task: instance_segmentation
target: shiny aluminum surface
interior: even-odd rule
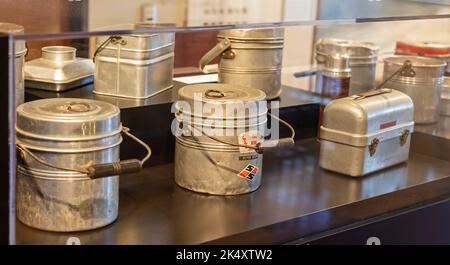
[[[173,86],[173,77],[175,33],[160,33],[158,34],[146,34],[125,36],[121,36],[119,41],[115,42],[111,42],[99,52],[95,59],[95,83],[94,93],[102,95],[141,99],[148,98],[169,89]],[[97,48],[109,38],[107,37],[96,37],[96,46]]]
[[[323,118],[323,124],[320,129],[321,145],[320,166],[325,169],[356,177],[368,174],[405,161],[408,159],[411,134],[414,129],[412,100],[406,95],[397,90],[379,90],[379,94],[363,97],[353,96],[335,100],[328,104],[324,111]],[[404,135],[404,142],[401,141]]]
[[[40,159],[54,166],[75,169],[83,168],[90,164],[95,164],[115,162],[119,160],[119,146],[122,140],[121,135],[120,112],[118,108],[108,103],[86,99],[57,98],[33,101],[23,104],[17,108],[16,130],[17,142],[20,146],[26,148]],[[16,207],[18,219],[30,226],[44,230],[64,232],[89,230],[109,224],[117,218],[118,206],[118,175],[94,180],[89,179],[85,174],[54,168],[40,163],[26,153],[22,153],[18,163]]]
[[[401,74],[398,74],[385,84],[386,87],[398,90],[405,93],[411,97],[414,103],[414,121],[419,124],[434,123],[438,121],[440,113],[440,106],[442,87],[444,80],[444,69],[446,64],[444,61],[432,58],[409,56],[400,56],[396,57],[389,57],[384,59],[384,66],[383,79],[385,79],[392,75],[393,73],[402,67],[403,63],[407,60],[411,61],[412,65],[412,69],[415,73],[415,76],[405,76]]]
[[[31,61],[26,62],[24,69],[26,86],[30,88],[34,88],[58,92],[85,85],[93,82],[94,64],[90,59],[76,57],[76,48],[65,46],[48,46],[42,48],[42,57]]]
[[[14,54],[15,60],[15,101],[16,107],[24,102],[24,75],[23,68],[25,63],[24,59],[27,52],[25,41],[15,41],[15,56]],[[0,22],[0,33],[11,34],[19,35],[24,34],[24,27],[20,25],[11,23],[6,23]]]
[[[328,39],[321,39],[316,43],[315,50],[316,56],[315,58],[318,66],[324,66],[328,55],[332,55],[336,54],[347,55],[349,58],[349,63],[352,74],[350,85],[350,95],[361,93],[369,90],[375,87],[375,82],[376,66],[378,54],[378,47],[372,43],[359,41],[340,39],[326,38]]]
[[[192,134],[186,135],[181,135],[176,138],[175,161],[175,182],[180,186],[198,192],[219,195],[229,195],[246,193],[256,190],[261,184],[262,159],[263,156],[250,149],[230,145],[226,143],[239,144],[244,144],[240,141],[245,138],[244,143],[252,146],[251,139],[255,140],[254,146],[263,139],[267,118],[267,108],[265,104],[261,106],[255,104],[265,102],[265,94],[261,90],[223,84],[202,84],[186,86],[179,90],[179,99],[177,107],[178,112],[176,118],[183,126],[183,130],[187,130]],[[236,103],[254,103],[258,108],[255,113],[250,112],[228,112],[227,107],[235,106]],[[238,174],[249,165],[256,167],[257,172],[254,177],[248,179]],[[210,109],[198,113],[194,107],[199,105],[205,108],[215,107],[214,115]],[[214,136],[222,142],[210,138],[211,132],[215,132]],[[194,102],[194,98],[199,95],[203,96],[201,100]],[[186,103],[190,108],[182,107],[182,102]],[[214,94],[208,94],[208,91],[214,91]]]
[[[219,64],[219,82],[229,84],[249,87],[259,89],[266,93],[268,99],[277,98],[281,92],[281,74],[282,58],[284,42],[284,29],[280,28],[263,28],[261,29],[244,29],[222,30],[218,34],[218,40],[220,41],[226,38],[230,40],[231,44],[229,51],[222,54]]]

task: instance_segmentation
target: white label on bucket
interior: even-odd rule
[[[261,136],[259,132],[257,131],[250,131],[242,133],[241,133],[238,138],[239,142],[240,145],[255,146],[261,141]],[[257,154],[255,150],[250,148],[240,146],[239,149],[241,154],[245,154],[246,156],[250,155],[251,156]]]

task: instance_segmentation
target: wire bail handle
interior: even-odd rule
[[[134,159],[124,160],[116,162],[101,164],[97,164],[89,163],[81,168],[76,169],[57,166],[51,164],[38,157],[38,156],[25,146],[20,143],[16,143],[17,149],[21,151],[20,154],[22,158],[25,158],[27,154],[37,162],[45,166],[56,169],[64,171],[75,172],[83,174],[86,174],[89,178],[94,179],[129,173],[134,173],[139,172],[142,168],[144,164],[151,156],[152,152],[150,147],[144,142],[132,134],[130,133],[130,129],[126,127],[122,127],[122,132],[139,144],[143,146],[146,150],[147,154],[142,160]]]
[[[388,82],[397,75],[399,74],[400,76],[407,77],[415,77],[416,73],[412,67],[413,67],[412,62],[409,60],[405,60],[401,68],[400,68],[387,78],[380,84],[374,89],[379,89],[381,88]]]
[[[94,53],[93,58],[93,62],[95,63],[96,56],[107,47],[110,43],[116,45],[125,45],[127,44],[127,40],[120,36],[110,36],[101,44],[99,46]]]

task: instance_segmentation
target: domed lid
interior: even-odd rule
[[[185,102],[189,105],[190,110],[184,110],[184,112],[190,113],[194,113],[196,107],[200,104],[205,109],[207,109],[206,105],[211,104],[213,106],[222,105],[222,113],[215,113],[205,114],[206,110],[202,113],[203,117],[216,115],[219,117],[232,117],[229,115],[235,115],[233,108],[235,109],[251,107],[250,104],[255,103],[257,113],[253,115],[259,115],[267,111],[266,104],[262,106],[257,103],[260,102],[265,102],[266,96],[264,92],[258,89],[237,86],[226,84],[196,84],[182,87],[179,91],[179,99],[178,103]],[[177,105],[182,108],[181,104]]]
[[[248,102],[254,102],[264,100],[266,96],[264,92],[258,89],[244,87],[226,84],[217,84],[200,84],[190,85],[182,87],[179,91],[179,98],[183,100],[190,101],[194,100],[194,96],[201,96],[203,102],[212,103],[221,103]]]
[[[120,112],[119,108],[109,103],[87,99],[65,98],[53,98],[49,99],[37,100],[20,105],[17,109],[16,124],[16,129],[18,133],[28,137],[59,140],[60,139],[70,140],[85,139],[92,139],[104,137],[121,131],[120,118]]]
[[[0,33],[16,35],[23,35],[24,33],[24,27],[20,25],[11,23],[6,23],[0,22]],[[26,51],[25,41],[15,41],[15,54],[17,55],[21,55],[25,53]]]

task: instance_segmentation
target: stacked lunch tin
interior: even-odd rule
[[[170,33],[144,34],[134,34],[127,36],[121,36],[99,37],[96,40],[97,51],[95,55],[95,82],[94,93],[104,95],[140,99],[144,99],[155,95],[173,87],[174,47],[174,43],[175,33]],[[153,26],[150,24],[137,24],[136,29]]]
[[[352,75],[349,94],[352,95],[364,92],[373,89],[375,85],[376,66],[378,55],[378,47],[373,44],[374,43],[340,39],[328,39],[321,39],[316,43],[315,50],[315,57],[318,67],[324,67],[329,56],[337,54],[349,56],[349,64]]]
[[[17,216],[20,221],[28,225],[39,229],[62,232],[87,230],[104,226],[112,222],[117,218],[118,210],[118,190],[119,180],[117,176],[94,179],[89,178],[85,170],[89,165],[110,163],[119,161],[119,146],[122,140],[121,133],[120,112],[117,107],[105,102],[83,99],[56,98],[33,101],[21,105],[17,108],[16,131],[19,157],[17,169],[17,189],[16,202]]]
[[[176,137],[175,166],[175,181],[180,186],[197,192],[221,195],[229,195],[247,193],[255,190],[261,185],[262,154],[257,153],[253,148],[263,140],[267,121],[267,109],[264,92],[259,90],[246,87],[235,86],[224,84],[200,84],[185,86],[179,90],[179,100],[176,104],[178,125],[181,130]]]
[[[220,56],[219,69],[219,82],[227,84],[243,86],[263,90],[266,94],[268,99],[273,99],[278,97],[281,93],[281,72],[284,41],[284,28],[258,28],[256,29],[244,29],[222,30],[218,32],[218,44],[212,49],[204,55],[200,62],[200,67],[202,70],[215,58]]]
[[[17,106],[24,102],[24,75],[23,71],[24,59],[27,52],[25,41],[15,41],[14,51],[15,51],[14,57],[15,67],[15,102],[16,106]],[[4,23],[0,22],[0,33],[11,34],[17,35],[24,34],[24,27],[20,25],[9,23]]]

